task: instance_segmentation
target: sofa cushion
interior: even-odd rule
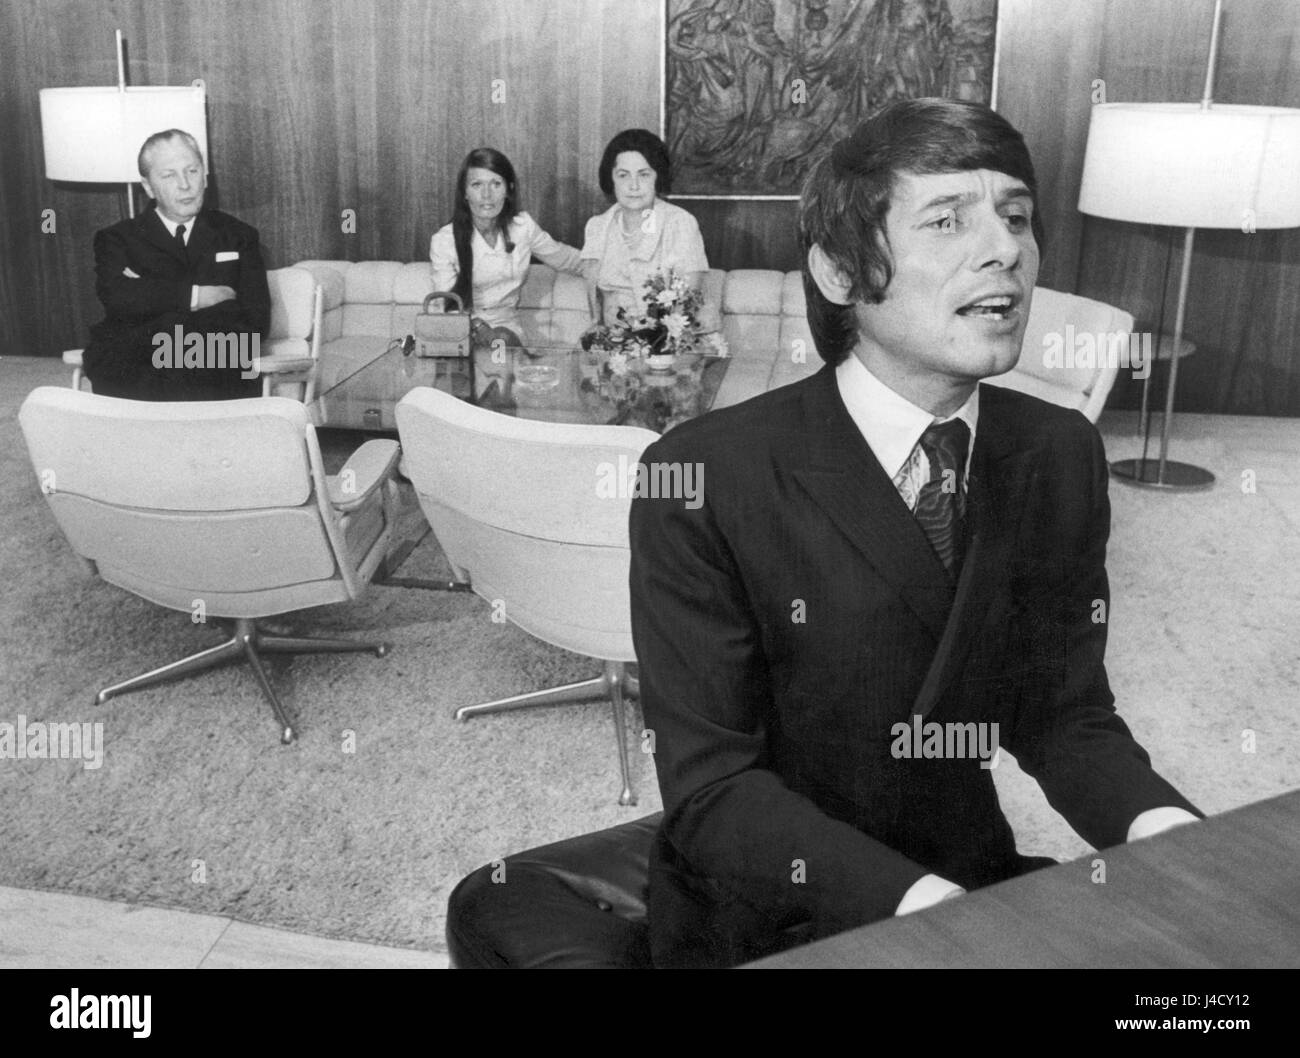
[[[394,288],[397,277],[404,265],[393,261],[366,261],[356,263],[345,273],[345,303],[350,305],[361,304],[377,304],[390,305],[394,300]],[[431,290],[431,277],[425,292]]]
[[[326,311],[341,308],[345,298],[345,288],[344,277],[347,270],[352,267],[353,262],[332,260],[309,260],[300,262],[295,266],[310,272],[323,290],[323,306]]]
[[[761,360],[770,367],[778,348],[779,332],[779,317],[775,316],[724,313],[722,321],[722,333],[728,345],[731,356],[743,360]]]
[[[584,281],[581,277],[565,273],[556,273],[554,281],[552,304],[556,310],[578,311],[586,315],[588,311],[586,288]]]
[[[774,316],[780,314],[782,307],[782,289],[785,274],[772,270],[742,269],[728,272],[723,294],[722,309],[724,317],[737,314]]]
[[[806,317],[806,300],[801,271],[793,271],[785,274],[782,285],[781,296],[781,312],[783,316]]]
[[[713,408],[727,407],[762,394],[768,390],[772,372],[772,364],[759,358],[751,359],[732,358],[714,399]]]
[[[553,304],[553,292],[557,271],[546,264],[534,262],[530,267],[524,283],[520,291],[519,308],[524,309],[550,309]]]
[[[428,261],[402,264],[393,278],[392,298],[397,304],[422,306],[425,298],[433,290],[432,281],[432,264]]]
[[[378,304],[348,301],[344,304],[342,312],[342,336],[370,335],[382,338],[395,337],[394,318],[394,305],[391,301]]]

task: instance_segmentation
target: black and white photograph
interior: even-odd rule
[[[220,977],[221,1001],[181,984],[183,969],[1086,969],[1074,1006],[1024,1012],[1086,1039],[1173,1032],[1249,1035],[1282,1016],[1257,988],[1300,959],[1300,2],[1260,0],[2,0],[0,11],[0,969],[42,972],[20,1017],[41,1032],[168,1038],[179,1021],[267,994],[246,975]],[[921,1003],[921,978],[893,974],[899,1004]]]

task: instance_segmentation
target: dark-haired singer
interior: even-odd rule
[[[257,230],[224,212],[205,208],[206,179],[200,147],[188,132],[172,129],[149,136],[139,152],[138,167],[153,208],[96,233],[94,243],[97,293],[107,315],[93,327],[83,357],[85,372],[96,394],[153,401],[226,399],[259,395],[261,389],[252,366],[270,322],[271,300]]]
[[[1020,855],[994,789],[990,748],[1007,749],[1078,834],[1100,849],[1198,818],[1196,808],[1158,774],[1115,710],[1104,667],[1109,474],[1099,435],[1082,414],[980,382],[1016,365],[1037,274],[1042,233],[1032,164],[1021,134],[987,107],[925,98],[889,106],[835,146],[804,186],[800,215],[810,327],[826,366],[814,377],[677,426],[644,452],[644,461],[702,467],[703,505],[667,498],[635,498],[631,513],[632,615],[646,725],[651,731],[666,816],[652,853],[649,916],[653,958],[659,966],[731,965],[872,921],[921,908],[1052,862]],[[962,735],[930,741],[926,729]]]

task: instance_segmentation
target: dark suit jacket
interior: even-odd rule
[[[929,722],[998,722],[1000,741],[1081,836],[1098,848],[1124,842],[1129,824],[1145,809],[1167,805],[1196,810],[1157,774],[1114,710],[1104,667],[1108,589],[1104,561],[1109,525],[1107,467],[1098,433],[1082,415],[998,387],[983,386],[967,503],[965,562],[955,587],[843,405],[831,367],[812,378],[683,424],[646,449],[645,463],[698,463],[703,469],[703,505],[692,511],[679,499],[634,499],[631,513],[632,615],[644,713],[653,746],[666,817],[651,860],[650,921],[655,962],[668,965],[732,964],[893,914],[909,886],[931,871],[970,889],[1025,871],[987,770],[977,760],[894,759],[891,727],[919,713]]]
[[[198,399],[228,391],[228,395],[247,395],[257,389],[241,379],[239,370],[155,369],[153,362],[156,333],[173,334],[178,323],[187,332],[234,334],[262,335],[270,325],[270,296],[256,229],[227,214],[211,209],[199,213],[184,251],[179,248],[152,207],[142,215],[97,232],[94,243],[98,295],[107,317],[93,327],[83,357],[85,371],[97,391],[148,399]],[[195,285],[226,285],[236,290],[235,300],[190,312],[191,287]]]

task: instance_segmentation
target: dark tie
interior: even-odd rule
[[[185,239],[186,226],[182,224],[177,226],[174,233],[174,239],[177,247],[183,256],[187,256],[187,249]]]
[[[964,509],[964,474],[970,438],[969,428],[962,419],[953,419],[941,424],[933,424],[923,433],[920,444],[930,463],[930,477],[919,493],[915,515],[933,548],[949,573],[954,574],[961,557],[961,526]]]

